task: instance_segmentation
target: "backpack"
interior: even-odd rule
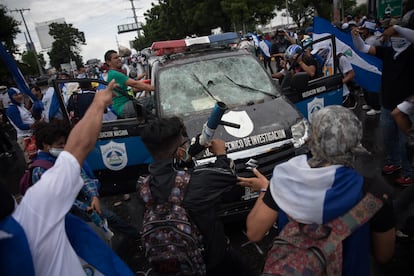
[[[349,211],[342,216],[322,225],[316,224],[305,224],[299,223],[290,218],[287,224],[276,238],[271,249],[269,250],[262,275],[341,275],[342,271],[342,241],[349,236],[360,226],[364,224],[382,207],[384,202],[370,193],[367,193],[362,200]]]
[[[142,243],[145,249],[145,254],[147,259],[155,271],[163,275],[167,274],[176,275],[206,275],[206,269],[202,253],[202,238],[197,227],[189,218],[187,212],[181,205],[190,177],[187,171],[178,171],[175,180],[175,184],[169,196],[168,201],[160,203],[154,203],[150,189],[150,176],[144,178],[140,177],[138,181],[141,196],[146,205],[141,234]]]
[[[47,170],[53,166],[53,163],[49,161],[42,159],[38,159],[34,161],[33,161],[25,171],[19,182],[19,186],[20,192],[23,196],[24,195],[28,188],[32,186],[33,185],[32,180],[32,173],[34,168],[36,167],[40,167]]]

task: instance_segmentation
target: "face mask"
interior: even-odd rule
[[[65,149],[61,148],[51,148],[49,151],[50,154],[55,157],[58,157],[60,153]]]

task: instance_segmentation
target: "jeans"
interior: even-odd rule
[[[405,134],[400,131],[391,114],[392,110],[389,110],[382,107],[381,110],[380,120],[380,124],[382,129],[384,149],[385,155],[386,160],[385,161],[387,165],[393,165],[402,166],[402,176],[414,178],[414,170],[410,162],[407,157],[406,146],[407,138]],[[413,120],[414,119],[411,115],[410,119]]]

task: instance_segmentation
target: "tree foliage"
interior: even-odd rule
[[[75,29],[72,24],[62,23],[64,24],[55,23],[50,24],[50,29],[49,33],[55,40],[52,44],[52,49],[48,54],[50,58],[50,65],[58,69],[62,63],[69,63],[71,60],[76,62],[77,67],[83,64],[82,57],[80,54],[80,46],[86,44],[84,33],[79,31],[76,27]]]
[[[13,54],[17,52],[17,47],[14,42],[14,40],[16,37],[19,32],[20,34],[19,26],[19,22],[17,21],[12,17],[7,15],[7,9],[4,5],[0,5],[0,40],[8,51]]]
[[[289,14],[292,18],[296,25],[301,28],[305,27],[311,24],[313,16],[318,16],[326,19],[332,22],[333,14],[333,5],[332,1],[308,0],[277,0],[276,3],[277,10],[280,11],[286,8],[286,2],[288,5],[288,10]],[[350,14],[354,14],[353,9],[356,5],[356,0],[343,0],[344,10],[344,15]]]
[[[145,37],[135,41],[135,45],[140,47],[144,45],[148,45],[153,41],[179,39],[194,34],[199,36],[211,34],[211,29],[219,27],[224,31],[230,31],[245,30],[254,31],[255,24],[266,24],[275,15],[274,11],[275,7],[274,0],[264,0],[260,1],[252,0],[162,0],[156,5],[152,3],[152,8],[145,13],[146,24],[143,27]]]
[[[14,42],[14,40],[20,31],[19,26],[19,22],[12,17],[7,15],[7,9],[4,5],[0,5],[0,41],[9,53],[13,54],[18,53],[18,49]],[[11,76],[4,62],[0,58],[0,79],[1,83],[7,83],[11,81]]]
[[[37,63],[34,52],[32,51],[24,51],[22,55],[22,61],[26,66],[22,69],[22,73],[26,75],[38,75],[38,70]],[[42,68],[44,68],[46,64],[43,54],[38,54],[38,59]]]
[[[272,18],[285,9],[287,2],[289,14],[293,21],[299,28],[304,28],[312,24],[312,18],[316,15],[327,19],[331,21],[333,13],[333,4],[331,1],[309,0],[264,0],[260,1],[254,0],[160,0],[158,4],[152,4],[152,8],[145,13],[146,25],[143,26],[144,36],[143,36],[134,41],[134,46],[137,50],[150,46],[153,41],[177,39],[180,39],[192,34],[201,35],[209,35],[214,28],[221,27],[223,31],[233,31],[254,32],[258,24],[263,25],[268,24]],[[366,11],[366,5],[359,9],[354,9],[356,5],[356,0],[343,0],[344,8],[343,14],[359,14],[365,9]]]

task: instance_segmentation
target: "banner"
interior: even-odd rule
[[[337,54],[342,53],[347,56],[352,65],[355,75],[354,81],[363,88],[371,92],[379,92],[381,89],[382,65],[382,61],[374,56],[357,51],[354,47],[351,34],[343,32],[337,28],[328,21],[319,17],[314,17],[314,27],[313,40],[315,40],[329,35],[334,34],[336,38],[336,50]]]

